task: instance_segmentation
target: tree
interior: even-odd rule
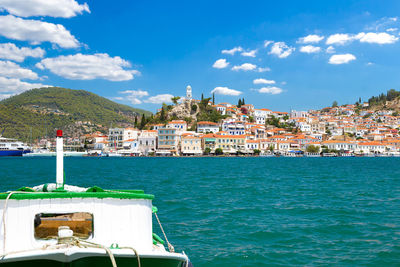
[[[255,155],[259,155],[261,152],[262,151],[258,149],[254,149],[253,151]]]
[[[318,146],[310,145],[309,145],[306,150],[307,152],[312,153],[318,153],[320,149]]]
[[[338,106],[338,102],[335,100],[332,105],[332,107],[337,107]]]
[[[223,150],[221,148],[217,148],[216,150],[215,148],[215,154],[218,155],[222,155],[223,154]]]
[[[204,155],[209,155],[211,152],[211,148],[207,147],[206,147],[204,151]]]
[[[242,105],[245,105],[245,99],[243,97],[242,101]]]
[[[166,116],[164,106],[165,105],[163,102],[163,105],[161,109],[160,115],[160,119],[162,123],[163,122],[166,120]]]
[[[253,116],[249,116],[249,122],[254,122],[254,117]]]
[[[145,114],[142,114],[142,117],[140,123],[140,128],[141,130],[145,127],[146,123],[146,119]]]
[[[204,98],[204,96],[202,92],[201,97],[201,102]]]
[[[136,115],[135,118],[134,123],[135,127],[137,127],[138,120]]]
[[[242,107],[241,110],[242,113],[246,115],[247,115],[248,111],[245,107]]]
[[[238,102],[237,107],[240,108],[242,104],[241,99],[239,99]]]
[[[362,100],[360,96],[359,99],[358,103],[361,104]]]
[[[212,99],[212,104],[215,105],[215,95],[213,92]]]
[[[287,121],[289,118],[289,116],[288,115],[284,115],[283,118],[283,120]]]
[[[178,96],[174,96],[176,97],[172,97],[171,100],[176,106],[178,104],[178,100],[181,98]]]
[[[270,152],[273,152],[274,150],[274,146],[272,145],[270,145],[269,148],[268,148]]]
[[[194,114],[197,110],[197,105],[195,104],[193,104],[191,108],[192,112],[194,112]]]

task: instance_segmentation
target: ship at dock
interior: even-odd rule
[[[15,139],[2,137],[0,134],[0,156],[21,156],[24,154],[29,153],[31,152],[31,148],[27,145],[26,144]]]

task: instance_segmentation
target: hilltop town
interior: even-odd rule
[[[215,103],[213,98],[197,100],[192,98],[192,91],[189,85],[186,91],[186,97],[182,99],[177,98],[173,99],[174,105],[163,105],[156,115],[146,120],[145,116],[131,127],[119,128],[110,128],[107,134],[96,132],[82,136],[79,140],[68,140],[88,150],[89,154],[114,154],[130,156],[189,156],[212,155],[271,155],[294,156],[304,155],[311,156],[328,156],[381,155],[394,156],[399,155],[400,147],[400,138],[398,128],[400,124],[400,118],[394,108],[369,108],[370,103],[358,101],[354,104],[339,106],[335,102],[331,107],[327,107],[320,110],[296,111],[285,112],[273,111],[267,108],[257,108],[250,104],[245,104],[243,99],[239,99],[238,104],[224,103]],[[215,114],[210,117],[215,121],[202,120],[201,111],[205,114]],[[371,98],[374,104],[381,103],[379,98]],[[41,146],[46,142],[51,146],[50,140],[41,140]],[[396,96],[386,100],[398,100],[397,91]]]

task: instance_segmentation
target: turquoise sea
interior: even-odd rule
[[[313,265],[350,266],[400,266],[400,158],[65,158],[66,183],[83,186],[96,185],[105,188],[121,188],[142,189],[156,196],[153,204],[159,208],[159,217],[165,228],[168,238],[178,251],[184,250],[190,257],[195,266],[296,266]],[[55,181],[55,158],[0,158],[1,191]],[[154,229],[161,236],[160,228],[155,224]]]

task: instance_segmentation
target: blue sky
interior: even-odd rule
[[[365,100],[392,88],[399,89],[400,53],[400,1],[279,1],[131,1],[109,1],[55,0],[51,1],[31,0],[0,0],[0,99],[32,88],[47,85],[87,90],[121,103],[153,111],[172,96],[183,96],[187,85],[192,85],[194,97],[209,96],[214,92],[217,102],[228,102],[237,103],[238,98],[244,97],[247,103],[253,103],[256,107],[282,111],[293,109],[315,109],[330,105],[335,99],[341,104],[355,102],[360,97]]]

